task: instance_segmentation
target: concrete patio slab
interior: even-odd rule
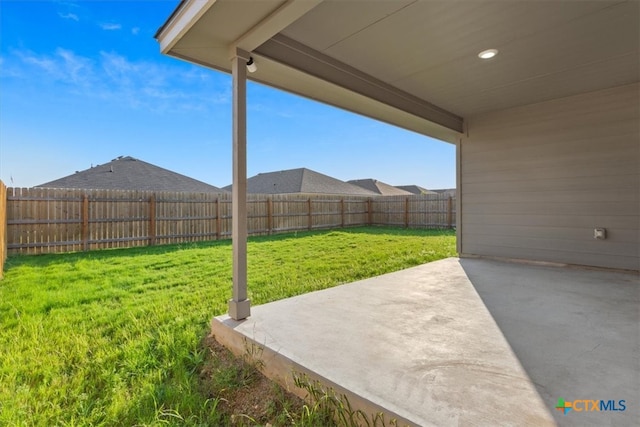
[[[212,320],[212,334],[238,354],[245,351],[246,341],[265,347],[262,355],[267,374],[290,386],[292,369],[316,377],[346,396],[353,405],[371,413],[381,411],[405,424],[428,426],[468,425],[633,425],[639,417],[639,351],[640,329],[638,325],[639,283],[637,275],[507,263],[487,260],[451,258],[397,272],[252,308],[252,317],[239,323],[224,315]],[[558,399],[626,400],[626,411],[570,411],[567,415],[554,409]]]

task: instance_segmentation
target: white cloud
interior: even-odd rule
[[[101,23],[100,26],[103,30],[111,31],[115,30],[119,30],[122,28],[121,24],[113,23]]]
[[[62,70],[64,70],[65,74],[70,81],[76,84],[85,84],[90,82],[93,78],[93,63],[90,59],[76,55],[75,53],[69,50],[59,48],[55,51],[57,56],[62,59]]]
[[[30,66],[37,71],[44,72],[48,77],[61,82],[81,86],[89,84],[92,78],[93,72],[93,64],[90,59],[76,55],[72,51],[60,48],[57,48],[54,55],[39,55],[29,51],[15,51],[14,54],[20,58],[22,63]],[[22,70],[21,75],[29,75],[31,70]]]
[[[62,86],[56,89],[87,98],[96,98],[132,108],[163,112],[209,111],[214,105],[229,103],[231,96],[229,84],[221,84],[222,76],[218,77],[195,66],[178,65],[174,66],[160,64],[156,62],[141,60],[133,61],[115,52],[100,52],[97,57],[91,58],[79,55],[69,49],[57,48],[53,54],[43,55],[26,50],[12,51],[10,56],[3,57],[1,78],[22,78],[25,84],[55,85]]]
[[[140,31],[140,28],[138,27],[134,27],[131,29],[131,33],[134,35],[138,35]]]
[[[75,14],[71,13],[64,14],[62,13],[58,13],[59,17],[63,19],[78,21],[79,21],[79,17]]]
[[[56,63],[52,57],[39,56],[30,51],[18,51],[16,53],[25,64],[32,65],[50,74],[53,74],[57,72],[57,68]]]

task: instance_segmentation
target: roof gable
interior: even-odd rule
[[[306,193],[342,194],[359,195],[370,195],[374,193],[370,191],[343,181],[337,179],[308,169],[303,169],[303,178],[301,192]]]
[[[357,195],[375,195],[376,193],[306,168],[298,168],[287,170],[261,173],[252,177],[247,180],[247,192],[254,194],[275,194],[298,193],[334,194]],[[230,185],[223,188],[229,191],[232,187]]]
[[[121,156],[105,164],[93,166],[90,168],[62,178],[35,186],[41,188],[66,188],[89,189],[136,190],[157,191],[174,191],[191,192],[222,193],[226,191],[198,180],[186,176],[128,156]]]
[[[405,185],[401,186],[397,186],[395,187],[416,195],[420,195],[437,194],[435,191],[432,191],[420,186],[416,185]]]
[[[303,168],[295,169],[281,171],[277,171],[265,173],[260,173],[253,177],[247,179],[247,193],[264,194],[297,193],[301,192],[303,176]]]
[[[373,179],[361,179],[357,180],[351,180],[347,182],[361,187],[381,195],[391,196],[392,195],[412,195],[412,193],[402,189],[398,188],[377,180]]]

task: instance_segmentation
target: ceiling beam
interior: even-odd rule
[[[237,48],[250,52],[281,31],[301,17],[322,2],[324,0],[288,0],[230,45],[231,57]]]
[[[383,103],[416,116],[430,121],[460,133],[463,133],[463,118],[375,78],[351,66],[341,62],[281,34],[276,34],[270,39],[254,49],[255,53],[346,89]]]

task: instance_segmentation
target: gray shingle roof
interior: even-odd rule
[[[439,194],[441,194],[445,195],[449,197],[456,197],[457,190],[454,188],[450,189],[437,189],[431,190]]]
[[[437,194],[436,192],[417,185],[405,185],[401,186],[397,186],[395,187],[409,192],[413,194],[420,195]]]
[[[299,168],[275,172],[261,173],[252,177],[247,180],[247,192],[253,194],[274,194],[297,193],[340,194],[351,195],[375,195],[375,193],[362,188],[314,171],[306,168]],[[227,190],[231,190],[231,185],[224,187]]]
[[[98,165],[65,177],[35,186],[42,188],[106,189],[163,191],[173,191],[211,193],[223,193],[227,191],[203,182],[128,156],[124,157],[120,156],[108,163]]]
[[[396,195],[410,195],[413,193],[398,188],[377,180],[373,179],[361,179],[357,180],[351,180],[347,182],[361,187],[376,193],[380,195],[389,195],[387,196]]]

